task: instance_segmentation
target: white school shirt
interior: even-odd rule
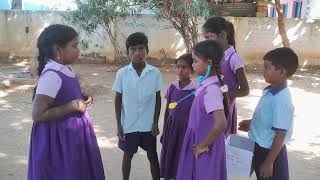
[[[60,89],[62,84],[62,80],[56,72],[51,71],[47,71],[39,77],[38,83],[37,85],[36,94],[46,95],[51,97],[54,98],[55,98],[57,94]],[[42,72],[46,71],[47,69],[51,69],[62,72],[64,74],[70,77],[75,77],[75,74],[73,70],[70,66],[60,64],[55,61],[51,60],[49,60]]]
[[[122,68],[117,72],[116,79],[113,86],[112,90],[122,94],[121,120],[121,124],[123,128],[124,133],[141,132],[147,132],[152,130],[152,126],[154,121],[154,117],[156,101],[156,93],[162,90],[162,80],[161,75],[159,69],[146,63],[146,64],[139,78],[131,62],[130,64]]]

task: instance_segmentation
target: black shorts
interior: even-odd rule
[[[286,146],[284,145],[278,155],[274,163],[273,170],[273,177],[269,178],[261,178],[260,175],[260,171],[259,169],[262,164],[265,160],[270,150],[260,147],[257,143],[255,146],[253,161],[253,167],[255,171],[257,178],[257,180],[289,180],[289,175],[288,162]]]
[[[151,132],[132,132],[134,133],[129,133],[125,134],[125,140],[123,140],[119,139],[118,146],[124,152],[132,155],[136,153],[138,149],[138,147],[140,147],[144,150],[148,152],[157,152],[156,146],[157,142],[156,137],[151,134]]]

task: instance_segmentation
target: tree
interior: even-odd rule
[[[151,0],[147,1],[139,1],[143,8],[147,8],[152,10],[156,15],[157,19],[164,19],[169,21],[173,28],[177,30],[182,37],[188,52],[190,52],[193,46],[198,40],[198,24],[202,16],[207,16],[208,14],[207,2],[204,0]]]
[[[312,18],[311,14],[311,10],[314,5],[314,0],[307,0],[307,4],[306,15],[307,18]]]
[[[12,10],[22,10],[22,0],[12,0],[11,7]]]
[[[278,27],[279,33],[281,37],[283,46],[286,47],[290,47],[290,43],[286,32],[285,25],[285,17],[283,11],[281,7],[280,0],[275,0],[275,5],[278,16]]]
[[[77,7],[76,11],[71,11],[70,14],[64,16],[66,20],[89,33],[93,33],[98,29],[96,28],[102,27],[105,31],[109,38],[113,46],[115,53],[115,60],[121,59],[123,55],[119,45],[116,38],[116,34],[114,33],[114,29],[116,29],[119,21],[124,18],[133,13],[133,9],[131,9],[132,5],[132,2],[128,0],[75,0]]]

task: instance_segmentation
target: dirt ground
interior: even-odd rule
[[[0,180],[21,180],[26,179],[29,147],[29,141],[32,123],[31,114],[31,98],[35,79],[31,78],[29,72],[29,63],[25,62],[14,64],[0,64]],[[320,90],[320,75],[319,71],[312,71],[304,70],[297,73],[289,82],[295,105],[295,124],[293,138],[288,146],[290,173],[292,180],[318,180],[320,177],[320,123],[319,114]],[[84,87],[94,95],[95,103],[90,107],[89,112],[92,119],[102,155],[107,180],[121,180],[121,166],[122,152],[117,148],[116,125],[113,104],[114,94],[111,90],[115,77],[115,73],[116,67],[102,64],[78,64],[73,66],[79,76]],[[244,98],[238,98],[238,112],[239,119],[250,118],[265,85],[263,78],[260,74],[254,73],[247,73],[248,78],[251,90],[250,95]],[[151,178],[148,161],[145,152],[139,150],[132,163],[132,167],[131,180],[147,180]],[[175,72],[162,67],[162,73],[166,88],[176,77]],[[163,124],[163,107],[160,122],[160,128]],[[229,179],[247,179],[250,178],[242,178],[233,177]],[[158,152],[160,153],[161,147],[159,143]],[[252,177],[249,179],[256,179]]]

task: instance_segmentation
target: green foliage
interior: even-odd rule
[[[82,39],[80,42],[80,44],[79,44],[81,49],[86,50],[89,48],[89,42],[85,40]]]
[[[182,37],[187,48],[187,51],[190,52],[193,44],[197,42],[198,38],[198,33],[197,26],[201,16],[209,16],[209,11],[207,5],[207,0],[151,0],[145,1],[141,0],[143,1],[138,1],[142,8],[146,9],[150,9],[154,12],[157,19],[164,19],[168,21],[179,33]]]
[[[114,33],[114,29],[117,28],[117,24],[119,20],[123,19],[130,15],[134,14],[136,10],[135,11],[134,5],[135,7],[134,1],[126,0],[74,0],[77,6],[76,10],[64,15],[64,17],[68,22],[85,31],[88,33],[95,33],[98,28],[102,27],[105,31],[109,38],[112,44],[115,51],[115,59],[122,57],[122,53],[119,46]],[[87,48],[89,47],[88,43],[83,43],[84,47],[82,48]]]
[[[77,10],[73,11],[67,16],[67,20],[72,23],[82,28],[88,32],[94,32],[100,25],[105,28],[110,26],[112,23],[116,23],[118,20],[134,13],[134,11],[130,5],[130,1],[126,0],[76,0]]]
[[[206,0],[75,0],[78,9],[65,16],[66,20],[87,32],[91,33],[95,32],[97,28],[102,27],[108,35],[115,50],[116,58],[122,56],[120,49],[114,34],[113,35],[114,29],[118,29],[117,24],[121,19],[133,14],[138,14],[143,9],[153,10],[156,18],[168,20],[168,21],[181,35],[188,50],[189,51],[198,38],[198,33],[197,26],[201,16],[209,16],[209,13]]]
[[[184,17],[205,16],[208,14],[207,2],[204,0],[148,0],[150,1],[139,2],[143,5],[140,7],[150,9],[155,13],[157,18],[163,18],[168,19],[170,14],[171,15],[175,16],[173,17],[179,17],[177,16]]]

